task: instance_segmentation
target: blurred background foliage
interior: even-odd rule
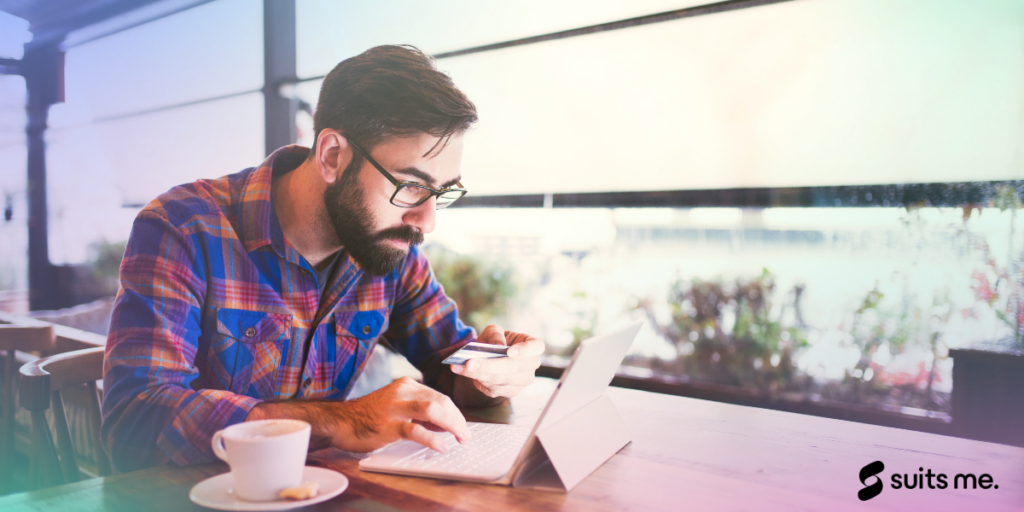
[[[786,394],[814,400],[827,399],[893,408],[912,407],[934,411],[950,412],[948,394],[934,389],[940,378],[938,365],[949,357],[942,335],[952,310],[948,297],[936,296],[931,307],[920,308],[915,297],[906,297],[898,305],[887,304],[877,287],[865,294],[857,308],[848,314],[838,329],[830,333],[837,341],[835,349],[854,354],[855,363],[845,368],[840,379],[816,379],[797,363],[812,338],[821,339],[825,333],[804,323],[802,303],[806,285],[796,283],[788,290],[778,290],[773,275],[766,269],[759,275],[751,278],[676,280],[667,296],[670,316],[660,315],[656,298],[641,299],[635,306],[660,336],[674,345],[678,357],[671,359],[633,355],[627,359],[627,364],[683,379],[738,387],[769,395]],[[916,353],[911,366],[891,364],[897,355]]]
[[[678,375],[685,375],[692,379],[774,392],[787,387],[795,377],[794,352],[807,344],[800,307],[800,298],[804,287],[798,285],[784,295],[777,292],[773,276],[765,269],[760,276],[732,280],[677,280],[670,288],[668,299],[671,317],[667,323],[659,319],[652,298],[640,301],[637,307],[644,312],[650,323],[660,335],[674,345],[679,356],[672,361],[652,360],[652,370]]]
[[[461,320],[480,331],[488,324],[499,323],[505,319],[511,302],[518,292],[514,269],[510,266],[497,261],[455,253],[439,245],[429,245],[425,250],[436,278],[442,286],[446,294],[456,302]]]

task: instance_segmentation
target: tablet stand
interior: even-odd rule
[[[609,397],[605,394],[555,423],[547,426],[536,434],[537,440],[513,481],[513,486],[553,490],[569,491],[623,447],[631,441],[631,436]]]

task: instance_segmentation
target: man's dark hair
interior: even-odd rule
[[[450,77],[436,68],[433,59],[415,47],[407,45],[386,45],[372,48],[359,55],[340,62],[325,78],[322,84],[314,120],[314,152],[316,147],[316,139],[324,128],[336,129],[368,150],[389,136],[404,136],[425,132],[441,139],[428,153],[445,146],[451,136],[463,133],[477,118],[476,107],[454,84]]]

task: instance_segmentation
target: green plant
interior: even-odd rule
[[[803,321],[801,306],[804,287],[796,284],[786,295],[778,291],[773,277],[766,269],[759,277],[732,280],[678,280],[671,287],[668,299],[669,322],[659,322],[653,300],[639,301],[637,308],[645,312],[652,327],[676,347],[678,357],[672,361],[632,359],[631,364],[649,367],[653,370],[698,381],[738,386],[766,393],[791,392],[856,403],[915,407],[933,410],[949,408],[947,397],[932,390],[938,378],[937,363],[947,357],[942,335],[952,310],[948,295],[937,295],[929,307],[918,306],[912,295],[895,306],[886,303],[884,294],[876,287],[867,292],[840,331],[848,335],[849,342],[858,349],[860,356],[853,368],[846,369],[843,379],[819,383],[796,367],[795,358],[800,349],[807,347],[810,329]],[[933,364],[919,363],[910,370],[891,371],[874,360],[878,351],[887,351],[887,357],[913,348],[930,350]]]
[[[798,285],[789,294],[790,298],[777,308],[773,306],[778,300],[773,276],[765,269],[759,277],[728,282],[721,280],[679,280],[671,286],[668,299],[671,321],[665,325],[658,321],[651,301],[642,301],[637,306],[646,312],[650,322],[663,337],[673,343],[680,357],[663,369],[694,379],[758,389],[771,392],[786,388],[796,374],[793,352],[807,344],[800,308],[803,287]],[[785,322],[787,306],[793,308],[792,321]]]
[[[898,304],[888,304],[885,295],[876,287],[868,291],[857,309],[853,311],[849,327],[840,329],[848,334],[852,344],[859,350],[861,356],[853,368],[847,368],[841,381],[822,384],[816,390],[825,398],[865,404],[908,406],[931,410],[948,409],[948,395],[933,391],[939,379],[938,364],[948,357],[943,335],[953,310],[948,294],[940,293],[933,296],[931,305],[920,306],[915,295],[904,296]],[[931,364],[922,359],[912,366],[899,369],[887,366],[889,359],[912,349],[931,353]]]
[[[435,245],[427,248],[426,252],[435,276],[444,289],[445,293],[455,301],[459,309],[460,317],[470,325],[480,329],[506,315],[510,301],[517,291],[512,267],[495,262],[456,253]]]

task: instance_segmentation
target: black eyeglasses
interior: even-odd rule
[[[349,144],[364,157],[387,179],[397,188],[390,199],[391,204],[403,208],[412,208],[420,205],[433,196],[437,197],[436,204],[436,209],[444,209],[466,194],[467,190],[462,188],[461,181],[454,186],[439,190],[420,184],[396,179],[368,154],[370,153],[349,138]]]

